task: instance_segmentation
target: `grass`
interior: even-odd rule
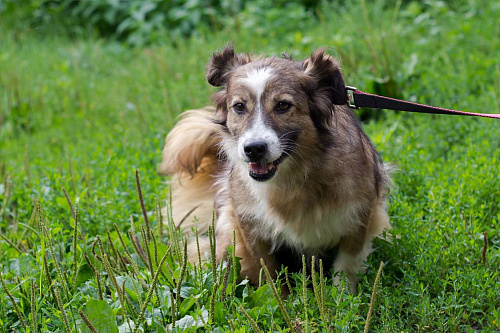
[[[333,286],[329,268],[318,268],[314,280],[298,274],[288,276],[295,288],[285,301],[273,295],[281,289],[265,284],[255,288],[235,279],[236,258],[216,268],[210,262],[194,266],[185,263],[182,240],[172,227],[158,224],[158,209],[168,197],[168,187],[156,173],[164,138],[182,110],[206,105],[213,90],[204,82],[204,68],[212,52],[231,39],[238,50],[277,54],[286,51],[302,58],[315,48],[327,45],[342,59],[347,82],[369,92],[380,92],[445,107],[482,112],[500,113],[500,68],[496,60],[500,50],[499,27],[495,19],[500,15],[499,5],[473,2],[452,9],[443,3],[387,7],[381,2],[366,3],[360,0],[345,7],[325,6],[318,21],[301,24],[301,30],[279,33],[241,29],[201,35],[174,45],[167,40],[164,44],[135,50],[94,38],[73,40],[60,36],[41,36],[26,30],[12,30],[0,24],[0,270],[3,279],[0,296],[0,331],[90,331],[90,325],[100,332],[182,330],[285,331],[364,330],[370,308],[370,331],[500,331],[499,225],[500,217],[500,126],[496,120],[383,112],[376,120],[365,123],[365,128],[385,160],[395,163],[399,170],[394,176],[395,186],[390,196],[393,242],[376,241],[377,250],[368,260],[369,268],[355,296]],[[148,234],[137,190],[135,169],[140,177],[143,201],[151,229]],[[378,280],[376,271],[382,260],[385,265]],[[364,13],[362,20],[353,14]]]

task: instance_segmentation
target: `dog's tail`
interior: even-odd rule
[[[174,127],[167,136],[162,155],[162,160],[158,170],[159,174],[171,176],[172,202],[167,201],[167,207],[163,215],[172,217],[175,225],[189,232],[192,226],[196,227],[200,233],[206,231],[212,220],[214,208],[215,190],[212,186],[216,180],[216,175],[220,167],[217,152],[220,139],[218,125],[213,121],[215,109],[207,107],[203,109],[186,111],[181,115],[181,119]]]

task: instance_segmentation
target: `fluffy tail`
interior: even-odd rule
[[[181,115],[181,119],[174,127],[167,136],[162,155],[162,160],[158,172],[163,175],[171,176],[172,196],[172,215],[175,225],[182,226],[183,230],[190,231],[192,226],[196,226],[200,233],[206,231],[212,219],[214,208],[215,191],[213,187],[216,175],[220,167],[217,152],[220,137],[218,133],[218,125],[213,122],[215,109],[207,107],[203,109],[186,111]],[[167,202],[167,211],[171,203]],[[164,216],[169,216],[168,212]]]

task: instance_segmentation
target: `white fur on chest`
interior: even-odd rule
[[[252,231],[260,238],[271,242],[274,248],[284,245],[298,249],[320,250],[335,246],[339,242],[341,237],[345,235],[362,221],[358,220],[360,204],[354,203],[347,205],[341,209],[335,209],[333,205],[328,208],[297,202],[297,213],[292,220],[283,221],[271,208],[268,199],[268,194],[271,184],[265,183],[258,183],[250,179],[245,183],[248,187],[248,199],[242,204],[235,208],[236,213],[244,219],[251,219],[259,226]],[[241,176],[249,177],[243,171]]]

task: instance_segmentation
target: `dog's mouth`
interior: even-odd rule
[[[248,162],[249,172],[249,176],[257,181],[265,181],[269,180],[274,177],[274,176],[278,170],[280,163],[282,163],[286,156],[287,155],[283,154],[279,158],[274,161],[268,163],[256,162]]]

